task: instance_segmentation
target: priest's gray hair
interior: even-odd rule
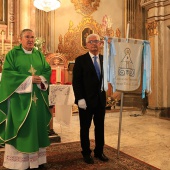
[[[23,29],[20,34],[20,38],[24,36],[23,35],[24,33],[29,31],[30,32],[34,32],[30,29]]]
[[[89,34],[86,38],[86,44],[88,42],[91,37],[96,37],[98,41],[99,40],[100,42],[100,36],[97,34]]]

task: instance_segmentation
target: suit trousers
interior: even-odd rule
[[[101,154],[103,153],[104,141],[104,127],[105,111],[105,107],[102,107],[101,104],[98,104],[98,106],[94,108],[91,108],[87,107],[86,110],[79,108],[80,129],[80,136],[82,151],[82,155],[90,155],[92,151],[91,152],[90,145],[89,132],[92,120],[93,120],[94,126],[95,144],[94,153],[97,154]]]

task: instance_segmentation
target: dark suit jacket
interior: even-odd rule
[[[75,63],[73,70],[73,79],[72,83],[75,96],[75,103],[78,104],[78,100],[83,99],[87,100],[86,101],[87,107],[95,107],[99,105],[100,103],[104,108],[106,104],[106,94],[104,90],[101,90],[101,86],[103,74],[103,56],[101,55],[99,55],[101,71],[101,76],[100,80],[98,79],[97,74],[94,67],[93,62],[88,52],[85,54],[76,58]]]

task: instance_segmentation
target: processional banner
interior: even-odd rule
[[[115,68],[116,88],[117,90],[126,91],[133,91],[139,88],[139,87],[141,83],[141,75],[142,57],[143,43],[142,41],[128,40],[128,42],[126,42],[126,39],[115,39],[114,42],[115,47],[116,51],[115,62]]]
[[[104,76],[102,87],[106,92],[108,89],[108,82],[111,83],[113,92],[117,90],[124,91],[133,91],[139,88],[140,84],[142,84],[142,98],[145,98],[145,92],[150,93],[151,93],[151,52],[150,45],[149,41],[143,40],[134,39],[116,38],[111,38],[105,37],[104,42],[103,66]],[[142,73],[142,77],[141,79],[141,75]]]

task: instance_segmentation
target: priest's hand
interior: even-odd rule
[[[41,82],[41,78],[39,76],[33,75],[32,78],[32,83],[40,84]]]
[[[78,99],[78,104],[79,108],[86,110],[87,107],[85,99],[80,99],[79,101]]]

